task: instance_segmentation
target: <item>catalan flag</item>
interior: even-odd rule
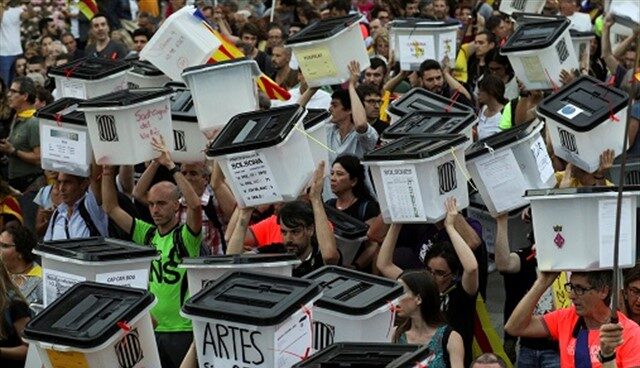
[[[80,12],[89,20],[91,20],[94,16],[96,14],[99,12],[98,7],[96,0],[79,0],[78,7]]]
[[[23,224],[23,217],[22,212],[20,206],[18,202],[14,197],[10,196],[6,196],[5,198],[0,201],[0,217],[0,221],[10,221],[10,217],[12,216],[22,224]]]
[[[474,359],[485,353],[492,353],[500,357],[505,361],[507,368],[512,368],[513,366],[509,358],[504,350],[502,340],[497,333],[491,322],[486,306],[482,297],[478,294],[476,302],[476,313],[474,325],[474,337],[472,347],[472,353]]]
[[[206,23],[204,16],[199,10],[196,10],[194,15],[202,19],[204,26],[219,40],[221,44],[217,50],[212,55],[208,62],[210,64],[245,57],[244,53],[232,42],[219,32],[210,27],[208,23]],[[291,96],[287,90],[281,87],[274,81],[266,75],[263,72],[256,81],[258,88],[266,94],[271,99],[275,99],[284,101],[289,100]]]

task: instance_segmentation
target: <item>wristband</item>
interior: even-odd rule
[[[180,168],[176,165],[171,169],[169,169],[169,172],[172,177],[177,173],[180,172]]]
[[[612,355],[606,357],[602,355],[602,351],[599,351],[598,356],[599,361],[602,363],[606,363],[612,361],[616,359],[616,354],[614,351]]]

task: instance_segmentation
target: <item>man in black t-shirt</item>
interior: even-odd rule
[[[126,57],[129,51],[125,45],[110,38],[110,27],[107,18],[104,14],[97,13],[91,20],[91,32],[95,39],[95,43],[89,44],[85,49],[85,57],[94,57],[105,58],[113,60],[122,59]]]

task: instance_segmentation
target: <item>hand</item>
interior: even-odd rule
[[[455,197],[450,197],[446,199],[445,204],[446,214],[445,223],[445,227],[453,227],[457,216],[458,215],[457,202]]]
[[[615,158],[614,151],[610,149],[606,149],[608,150],[603,151],[600,157],[600,163],[598,169],[593,175],[602,177],[606,175],[609,171],[613,165],[613,163]]]
[[[314,172],[309,192],[309,196],[310,200],[317,199],[321,200],[321,196],[323,188],[324,183],[325,163],[323,160],[318,165],[318,166]]]
[[[560,188],[566,188],[571,187],[572,182],[574,177],[573,172],[573,164],[569,163],[566,164],[561,184],[560,182],[559,187]]]
[[[604,28],[610,29],[612,27],[615,22],[615,20],[612,14],[610,13],[606,15],[604,19],[604,25],[603,23]]]
[[[531,212],[531,207],[526,207],[522,212],[521,214],[521,218],[523,222],[527,223],[531,223],[531,217],[530,210]]]
[[[389,50],[388,68],[390,69],[394,66],[395,60],[395,56],[393,50]]]
[[[14,147],[8,140],[4,139],[0,141],[0,152],[2,152],[4,154],[9,155],[13,153],[15,149]]]
[[[442,59],[441,63],[442,69],[444,74],[449,74],[450,72],[450,60],[448,56],[446,56]]]
[[[166,167],[169,171],[175,167],[175,165],[170,156],[169,150],[166,145],[163,137],[161,136],[153,136],[151,143],[153,148],[162,154],[158,157],[153,160]]]
[[[553,283],[560,274],[560,272],[556,272],[544,271],[538,275],[538,280],[542,282],[547,288],[553,284]]]
[[[623,343],[622,335],[623,329],[620,324],[607,323],[600,326],[600,350],[602,355],[606,357],[614,354],[617,347]]]
[[[348,66],[348,70],[350,74],[349,83],[351,86],[356,87],[359,81],[360,77],[360,66],[359,62],[353,60],[349,62]]]
[[[409,80],[409,81],[412,87],[421,87],[422,83],[421,79],[418,75],[417,72],[413,72],[408,76]]]
[[[564,85],[566,85],[572,82],[576,77],[574,76],[576,75],[571,72],[564,69],[563,69],[560,74],[559,78],[561,83]]]
[[[103,165],[102,168],[102,176],[112,176],[115,174],[115,170],[113,166],[105,165]]]

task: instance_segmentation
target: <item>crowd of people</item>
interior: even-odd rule
[[[299,278],[325,265],[338,265],[396,280],[405,289],[397,307],[397,322],[390,343],[428,345],[436,356],[428,367],[506,367],[505,359],[519,367],[640,367],[640,263],[624,273],[623,289],[616,291],[611,271],[537,272],[534,235],[524,244],[510,244],[508,214],[497,215],[493,254],[488,252],[481,223],[460,210],[453,197],[442,204],[447,216],[435,224],[385,224],[367,166],[362,164],[363,156],[382,145],[381,135],[391,122],[385,108],[416,86],[473,108],[478,118],[473,139],[483,139],[537,119],[537,104],[554,91],[526,90],[501,49],[515,30],[514,19],[498,11],[499,1],[431,0],[281,0],[274,3],[257,0],[202,0],[195,3],[208,23],[258,64],[261,71],[291,93],[287,102],[260,96],[260,109],[292,104],[330,111],[327,139],[329,160],[318,165],[305,193],[296,201],[240,208],[220,165],[215,160],[176,164],[161,136],[152,141],[159,158],[134,166],[101,166],[94,163],[88,178],[42,169],[37,111],[60,97],[49,69],[86,57],[135,59],[166,18],[186,5],[189,1],[77,0],[0,0],[0,305],[3,311],[0,332],[0,366],[24,367],[28,347],[20,335],[43,301],[42,268],[32,251],[38,242],[101,236],[118,238],[157,248],[161,257],[150,266],[176,277],[163,277],[163,272],[150,272],[149,288],[159,303],[151,310],[162,367],[196,367],[191,321],[178,313],[188,296],[186,270],[178,267],[184,257],[250,253],[294,253],[301,261],[292,274]],[[603,1],[546,0],[542,14],[569,18],[573,30],[594,32],[589,58],[575,70],[563,70],[559,78],[565,85],[585,74],[628,92],[634,102],[629,108],[628,156],[640,157],[640,80],[637,51],[640,27],[612,45],[611,31],[616,18],[604,12]],[[363,72],[356,60],[342,66],[351,77],[341,85],[309,87],[285,40],[320,20],[357,13],[363,15],[360,26],[371,64]],[[401,70],[390,46],[390,23],[405,18],[458,22],[457,60],[424,60],[417,71]],[[474,357],[472,351],[478,296],[486,302],[489,272],[500,271],[505,287],[503,354]],[[609,179],[615,157],[611,149],[600,153],[600,167],[591,174],[555,156],[546,136],[558,188],[614,185]],[[351,265],[343,261],[325,207],[331,207],[369,225],[367,236]],[[612,318],[612,293],[620,293],[617,318]],[[524,208],[519,221],[531,222],[530,208]],[[96,12],[86,11],[86,2],[97,4]]]

